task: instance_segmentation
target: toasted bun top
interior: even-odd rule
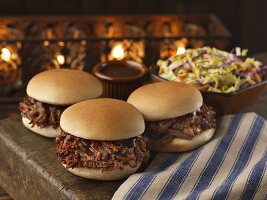
[[[60,123],[61,128],[66,132],[75,136],[87,139],[96,140],[117,140],[126,139],[137,136],[143,133],[145,128],[143,116],[135,107],[128,103],[120,100],[105,98],[97,99],[84,101],[71,106],[65,110],[61,116]]]
[[[203,103],[202,96],[198,89],[194,87],[184,83],[178,82],[159,82],[157,83],[149,84],[139,88],[132,93],[129,97],[127,101],[136,107],[143,115],[146,120],[151,121],[155,121],[173,118],[181,116],[192,112],[199,108]]]
[[[94,77],[88,73],[82,71],[66,69],[55,69],[51,70],[48,70],[40,73],[34,76],[29,82],[27,88],[27,95],[39,101],[55,105],[68,105],[76,103],[81,101],[98,97],[102,94],[102,86],[100,82]]]

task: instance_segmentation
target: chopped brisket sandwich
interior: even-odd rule
[[[142,114],[132,105],[120,100],[103,98],[81,102],[67,108],[63,113],[60,120],[60,125],[62,130],[60,135],[56,139],[56,149],[59,159],[65,168],[74,174],[86,178],[100,180],[113,180],[120,179],[136,172],[142,163],[147,161],[149,156],[142,134],[145,128],[144,120]]]
[[[213,109],[207,105],[203,104],[202,95],[195,87],[179,82],[160,82],[143,86],[134,91],[129,97],[127,101],[136,107],[143,115],[145,119],[145,137],[148,147],[153,150],[163,152],[179,152],[188,151],[198,147],[210,140],[213,135],[216,126],[215,119],[215,113]]]
[[[64,69],[56,69],[42,72],[34,76],[28,83],[26,91],[27,95],[19,105],[19,109],[21,113],[23,123],[26,127],[34,132],[44,136],[54,138],[60,134],[59,122],[62,112],[69,106],[75,103],[86,100],[99,97],[102,93],[102,87],[100,82],[93,76],[85,72],[76,70]]]

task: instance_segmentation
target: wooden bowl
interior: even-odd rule
[[[221,115],[232,114],[244,111],[246,108],[254,104],[264,89],[267,84],[267,74],[265,74],[264,79],[263,81],[247,88],[241,89],[235,92],[231,93],[227,93],[205,92],[201,92],[205,103],[213,107],[218,115]],[[165,81],[169,81],[159,76],[158,73],[159,67],[157,66],[152,66],[150,70],[150,75],[153,82]]]
[[[117,99],[126,100],[130,94],[132,92],[136,89],[142,85],[143,80],[144,76],[148,73],[148,68],[141,63],[135,61],[129,60],[116,60],[110,61],[104,63],[100,63],[95,66],[92,71],[95,76],[102,82],[103,88],[103,97],[115,98]]]

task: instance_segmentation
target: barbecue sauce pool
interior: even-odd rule
[[[117,63],[115,64],[114,62],[114,64],[106,66],[107,67],[102,67],[100,71],[102,74],[111,77],[131,77],[139,75],[141,72],[142,74],[141,70],[134,66],[121,64]]]

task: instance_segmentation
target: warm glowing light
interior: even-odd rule
[[[58,45],[62,47],[66,44],[62,41],[59,41],[58,44]]]
[[[175,44],[176,48],[177,46],[176,54],[179,55],[184,54],[186,52],[186,48],[188,44],[188,39],[184,38],[180,38],[182,39],[176,41]]]
[[[58,56],[57,54],[56,60],[57,58],[57,62],[60,64],[58,65],[63,65],[65,62],[65,57],[63,55],[59,54]]]
[[[10,61],[11,57],[11,51],[7,48],[2,48],[1,51],[1,56],[2,60],[6,61],[6,62]]]
[[[184,54],[186,50],[185,47],[181,46],[180,45],[177,49],[176,54],[179,55]]]
[[[111,51],[111,56],[112,54],[113,58],[120,60],[124,58],[125,56],[124,47],[123,49],[122,43],[118,43],[115,45],[114,46]]]
[[[86,41],[84,40],[82,40],[81,43],[81,45],[84,45],[82,46],[86,45]]]
[[[44,46],[48,46],[49,45],[49,41],[44,41]]]

